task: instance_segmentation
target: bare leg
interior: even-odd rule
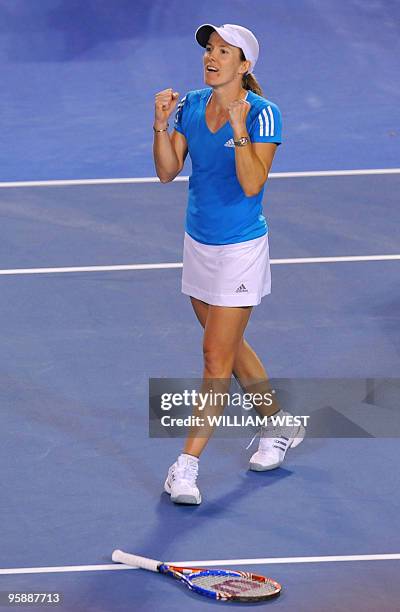
[[[203,380],[208,382],[204,384],[204,392],[210,391],[210,382],[214,393],[227,393],[237,352],[242,340],[243,334],[251,313],[251,307],[242,308],[238,307],[224,307],[207,305],[207,317],[204,327],[203,352],[204,356],[204,363]],[[198,429],[192,428],[187,439],[184,452],[199,457],[212,433],[212,427]],[[222,401],[218,406],[206,406],[201,415],[205,417],[210,414],[216,415],[223,411],[224,405]]]
[[[260,393],[263,395],[270,392],[271,389],[267,373],[261,361],[258,356],[246,340],[242,337],[239,342],[233,366],[233,372],[239,381],[243,389],[249,393]],[[191,298],[192,305],[196,315],[202,327],[206,326],[209,308],[209,305],[195,298]],[[268,402],[255,407],[258,413],[264,416],[269,416],[279,411],[280,407],[275,397],[272,395],[272,403]]]

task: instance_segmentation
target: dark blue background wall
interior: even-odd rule
[[[0,0],[0,69],[1,73],[0,116],[1,121],[0,180],[142,176],[154,175],[151,152],[153,103],[154,93],[170,85],[183,94],[188,90],[202,87],[201,49],[194,40],[193,32],[200,23],[239,23],[254,30],[261,44],[261,53],[256,72],[268,98],[280,105],[284,122],[284,142],[276,157],[274,171],[391,167],[399,166],[400,132],[400,89],[398,65],[400,54],[400,3],[392,0],[251,0],[165,2],[141,0]]]

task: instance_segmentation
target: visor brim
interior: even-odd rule
[[[195,37],[200,46],[205,47],[207,45],[209,38],[213,31],[217,31],[217,28],[211,24],[203,24],[197,29],[195,33]]]

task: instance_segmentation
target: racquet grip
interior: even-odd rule
[[[112,554],[112,560],[116,562],[124,563],[124,564],[156,572],[158,571],[158,566],[162,563],[156,560],[140,556],[127,553],[120,550],[114,550]]]

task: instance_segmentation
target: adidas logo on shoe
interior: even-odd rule
[[[236,293],[248,292],[248,290],[243,283],[236,289]]]

